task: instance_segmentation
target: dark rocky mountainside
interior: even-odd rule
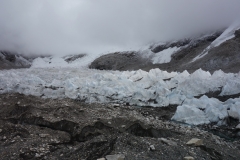
[[[200,68],[204,70],[209,70],[207,71],[213,72],[220,69],[224,71],[225,72],[231,72],[236,73],[240,71],[240,38],[238,34],[239,30],[235,32],[235,38],[228,40],[220,45],[220,46],[210,49],[207,55],[191,63],[191,60],[198,55],[203,52],[204,49],[209,45],[208,43],[209,41],[205,42],[201,42],[195,47],[185,48],[182,50],[176,53],[172,56],[172,60],[169,64],[169,66],[166,66],[166,64],[163,64],[157,65],[157,67],[168,70],[179,71],[187,70],[190,72],[192,72]]]
[[[237,160],[240,156],[240,143],[238,138],[231,139],[221,136],[222,138],[202,129],[205,126],[190,126],[179,124],[169,121],[176,109],[176,106],[172,106],[160,108],[138,108],[131,106],[126,106],[115,104],[89,104],[67,99],[56,100],[48,99],[43,99],[36,97],[17,94],[4,94],[0,96],[0,147],[1,160],[18,159],[22,160],[31,159],[49,159],[53,160],[60,159],[67,159],[76,160],[80,159],[91,160],[95,160],[99,158],[105,158],[109,160],[119,157],[126,160],[134,160],[181,159],[188,159],[187,157],[198,159],[215,160]],[[239,129],[234,129],[230,126],[225,132],[239,133]],[[215,126],[211,126],[210,129],[216,132],[221,130],[220,126],[217,131]]]
[[[22,56],[18,55],[18,54],[6,51],[0,51],[0,69],[8,69],[23,68],[27,68],[31,66],[31,62]]]
[[[89,67],[94,69],[105,70],[127,70],[130,68],[133,70],[138,70],[136,69],[142,68],[151,64],[150,60],[145,59],[140,56],[137,52],[133,51],[128,51],[130,52],[117,52],[110,54],[104,55],[93,61]]]
[[[171,57],[171,61],[168,63],[157,64],[153,64],[150,59],[144,56],[144,51],[134,52],[134,55],[130,56],[126,56],[127,52],[121,53],[112,53],[103,56],[93,61],[89,67],[97,69],[104,69],[111,70],[109,69],[118,70],[133,70],[140,69],[148,71],[153,68],[159,68],[170,72],[173,71],[181,71],[187,70],[191,73],[200,68],[208,71],[213,72],[220,69],[226,72],[233,72],[235,73],[240,71],[240,38],[239,34],[240,30],[236,30],[235,33],[235,37],[224,42],[220,45],[209,50],[207,55],[193,62],[192,62],[194,58],[202,54],[207,47],[217,38],[221,35],[222,32],[218,32],[203,38],[195,39],[186,39],[169,43],[151,46],[149,48],[153,54],[160,52],[168,48],[177,47],[181,47],[181,49],[175,52]],[[119,61],[122,60],[124,55],[124,61]]]

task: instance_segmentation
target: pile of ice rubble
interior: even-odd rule
[[[208,92],[222,90],[220,95],[231,95],[240,93],[240,73],[236,74],[230,73],[226,74],[220,70],[215,72],[211,75],[210,73],[200,69],[191,74],[186,71],[181,73],[175,72],[170,73],[157,69],[153,69],[147,72],[141,70],[120,72],[118,71],[103,71],[86,69],[60,68],[62,69],[52,68],[31,68],[29,69],[7,70],[0,71],[0,94],[7,93],[20,93],[28,95],[40,96],[44,98],[62,98],[66,97],[87,102],[110,103],[120,103],[139,106],[151,106],[156,107],[167,106],[171,104],[179,105],[175,114],[171,119],[191,124],[206,124],[212,122],[224,123],[224,119],[229,116],[240,119],[240,98],[230,99],[225,102],[222,102],[216,99],[203,96],[198,99],[193,97],[203,95]]]

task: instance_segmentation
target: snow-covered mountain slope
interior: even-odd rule
[[[217,70],[221,69],[225,72],[232,72],[237,73],[240,69],[240,40],[239,31],[240,25],[237,23],[227,28],[225,31],[219,31],[211,33],[207,33],[196,37],[162,43],[158,43],[143,47],[138,50],[130,51],[122,51],[111,53],[106,53],[91,55],[93,54],[84,54],[64,56],[39,57],[34,60],[32,66],[34,68],[57,67],[88,67],[93,69],[108,70],[118,70],[122,71],[143,69],[142,70],[148,71],[154,68],[160,68],[161,70],[182,72],[186,70],[191,73],[200,68],[211,72],[212,73]]]
[[[152,59],[152,63],[155,64],[169,63],[171,60],[172,53],[173,54],[177,52],[177,51],[181,49],[181,47],[176,47],[176,46],[172,48],[170,47],[160,52],[155,54]]]
[[[240,89],[240,74],[226,74],[220,70],[211,75],[210,73],[200,69],[191,74],[186,71],[181,73],[175,72],[170,73],[156,69],[151,70],[147,72],[141,70],[120,72],[118,71],[102,71],[89,69],[69,68],[60,68],[59,67],[46,69],[38,68],[11,70],[4,70],[0,71],[0,94],[7,93],[21,93],[27,95],[39,96],[45,98],[62,98],[66,97],[86,102],[111,103],[116,103],[140,106],[149,106],[158,107],[172,105],[179,105],[176,113],[172,119],[192,124],[200,124],[214,122],[219,122],[219,124],[224,124],[229,111],[234,114],[235,118],[240,119],[240,98],[230,99],[225,102],[221,102],[220,100],[225,97],[236,95],[235,97],[239,97]],[[198,99],[198,97],[211,92],[216,94],[212,96],[219,99],[219,100],[204,96]],[[193,122],[193,116],[195,117]]]
[[[196,60],[200,59],[206,55],[207,55],[210,50],[219,46],[223,43],[224,43],[228,40],[233,39],[235,36],[235,31],[239,29],[240,29],[240,22],[236,23],[235,23],[229,27],[216,39],[205,49],[204,50],[201,54],[194,58],[192,62],[196,61]]]
[[[59,56],[55,56],[39,57],[33,60],[31,68],[68,68],[66,67],[73,68],[85,67],[89,64],[97,57],[93,56],[92,56],[88,54],[75,54],[77,55]]]
[[[154,68],[160,68],[161,70],[174,71],[181,71],[187,70],[191,73],[200,68],[210,71],[212,73],[217,70],[220,69],[226,72],[232,72],[237,73],[240,69],[240,34],[239,36],[240,28],[240,23],[236,23],[229,27],[225,30],[207,34],[197,37],[164,43],[154,44],[149,47],[144,47],[138,51],[134,51],[135,56],[127,59],[127,60],[119,62],[119,59],[121,59],[121,51],[119,54],[114,53],[106,55],[95,60],[93,62],[90,66],[90,68],[102,69],[125,70],[131,70],[142,69],[148,71]],[[111,57],[111,59],[107,59],[106,57]],[[124,54],[127,52],[122,52]]]
[[[27,68],[31,66],[31,62],[23,57],[19,55],[9,52],[4,51],[0,51],[0,69],[4,69],[19,68]]]

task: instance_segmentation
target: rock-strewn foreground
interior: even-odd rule
[[[99,158],[110,157],[109,155],[121,154],[126,160],[181,159],[187,156],[190,156],[196,159],[224,159],[228,160],[240,158],[240,142],[237,138],[231,141],[216,136],[209,132],[202,130],[203,126],[194,127],[179,124],[169,121],[176,109],[176,106],[170,106],[166,108],[138,108],[130,106],[122,106],[111,104],[88,104],[69,99],[55,100],[17,94],[0,94],[0,119],[0,151],[1,159],[78,159],[95,160]],[[231,129],[231,126],[225,130],[226,133],[231,132],[238,132],[238,129]],[[197,138],[203,140],[203,145],[196,139],[189,142],[192,138]],[[212,126],[207,128],[216,131],[216,126]],[[191,146],[186,144],[188,141],[189,145],[193,142]]]

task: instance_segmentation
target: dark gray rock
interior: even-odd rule
[[[106,158],[108,160],[125,160],[125,156],[122,154],[118,154],[116,155],[107,155]]]
[[[18,54],[6,51],[0,51],[0,69],[6,69],[23,68],[27,68],[31,66],[31,62],[19,55]]]
[[[77,54],[79,55],[74,55],[65,57],[65,61],[69,63],[70,63],[76,60],[85,56],[87,55],[85,54]]]
[[[10,62],[15,62],[16,61],[16,57],[13,53],[5,51],[1,51],[1,54],[4,55],[6,60]]]
[[[169,140],[165,138],[159,138],[160,141],[168,145],[173,146],[177,146],[177,143],[171,140]]]
[[[151,46],[150,47],[151,51],[155,53],[161,52],[162,51],[168,48],[179,47],[185,46],[186,45],[190,43],[192,41],[189,39],[182,39],[184,40],[180,40],[175,42],[169,42],[165,44],[161,45],[153,46],[155,47]]]
[[[112,53],[105,55],[102,56],[93,61],[89,67],[89,68],[93,69],[106,70],[135,70],[151,62],[148,61],[150,60],[144,59],[136,52],[132,52],[130,51],[128,52],[118,52]]]
[[[235,31],[235,36],[236,38],[240,38],[240,29]]]

